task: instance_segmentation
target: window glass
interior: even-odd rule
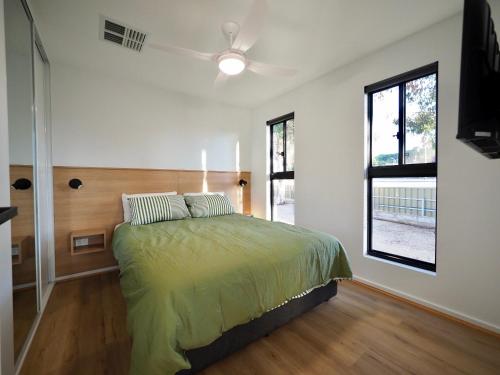
[[[372,183],[372,249],[390,254],[434,264],[435,260],[436,197],[436,178],[428,177],[418,178],[373,178]]]
[[[279,180],[272,180],[273,188],[273,221],[279,221],[284,222],[290,224],[294,224],[295,198],[294,194],[295,190],[295,185],[293,179],[283,179]]]
[[[294,120],[292,119],[287,121],[286,122],[286,170],[289,171],[294,171],[294,146],[295,142],[294,127]]]
[[[270,185],[271,191],[270,199],[271,211],[271,220],[284,222],[290,224],[294,223],[295,200],[294,193],[294,171],[295,149],[295,131],[293,113],[268,121],[268,125],[271,126],[271,151],[270,149],[271,161]]]
[[[437,78],[438,64],[434,63],[368,86],[364,89],[368,94],[371,161],[367,171],[369,188],[368,195],[368,254],[385,259],[432,271],[436,271],[436,220],[437,132]]]
[[[284,128],[283,123],[273,125],[272,130],[273,135],[272,138],[273,145],[272,143],[273,156],[272,154],[273,162],[273,173],[279,172],[283,172],[284,152]]]
[[[406,116],[405,131],[406,135],[405,152],[405,164],[424,163],[431,163],[436,161],[436,73],[422,78],[410,81],[406,83]]]
[[[397,86],[389,89],[374,93],[372,101],[372,165],[376,166],[397,165],[399,161],[398,157],[399,151],[398,131],[399,127],[399,87]]]

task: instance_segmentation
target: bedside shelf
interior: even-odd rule
[[[87,230],[77,231],[71,232],[70,237],[70,248],[72,256],[79,255],[101,252],[106,250],[106,230]]]
[[[23,260],[23,248],[26,247],[22,244],[25,243],[25,238],[21,237],[14,237],[12,240],[12,263],[13,265],[17,265],[22,264]]]
[[[34,238],[31,236],[16,236],[12,238],[11,245],[12,265],[20,265],[24,262],[29,261],[30,257],[33,261],[34,257]]]

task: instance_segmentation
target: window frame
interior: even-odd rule
[[[270,140],[269,154],[270,160],[270,199],[271,221],[274,221],[274,197],[273,180],[294,180],[295,162],[294,163],[294,171],[287,171],[287,149],[286,145],[287,137],[287,127],[286,123],[290,120],[294,120],[294,112],[292,112],[270,120],[266,123],[269,128]],[[274,155],[273,144],[274,146],[273,138],[273,126],[283,124],[283,172],[274,172],[273,153]]]
[[[434,250],[435,254],[435,262],[431,263],[389,253],[372,248],[372,238],[373,182],[373,178],[430,177],[436,178],[436,193],[437,188],[438,139],[439,97],[439,84],[438,61],[365,87],[365,92],[367,103],[368,136],[368,165],[366,173],[367,187],[367,248],[366,254],[372,256],[428,271],[435,272],[437,265],[437,218],[438,204],[436,200],[436,218]],[[436,75],[436,138],[435,163],[404,164],[406,133],[406,83],[430,75]],[[399,111],[398,138],[399,142],[398,149],[398,164],[386,166],[372,166],[372,146],[373,94],[397,86],[399,87]]]

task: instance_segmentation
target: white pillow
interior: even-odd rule
[[[129,222],[132,220],[131,213],[131,209],[128,200],[129,197],[140,197],[147,196],[168,195],[177,195],[177,191],[172,191],[174,192],[155,193],[151,193],[131,194],[127,194],[123,193],[122,196],[122,202],[123,210],[124,222]]]

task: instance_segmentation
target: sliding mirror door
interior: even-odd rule
[[[49,64],[42,46],[38,38],[36,38],[33,56],[34,65],[35,107],[36,163],[36,171],[38,195],[37,201],[38,223],[39,271],[39,281],[41,304],[43,306],[48,294],[52,271],[51,266],[53,260],[51,256],[53,247],[53,181],[51,149],[52,149],[50,121]]]
[[[38,265],[36,245],[37,241],[36,230],[36,188],[34,166],[35,150],[33,102],[32,26],[22,3],[18,0],[5,0],[5,31],[6,41],[7,87],[10,159],[11,205],[18,207],[18,216],[12,220],[12,252],[14,340],[14,353],[16,361],[22,349],[38,311],[37,271]]]

